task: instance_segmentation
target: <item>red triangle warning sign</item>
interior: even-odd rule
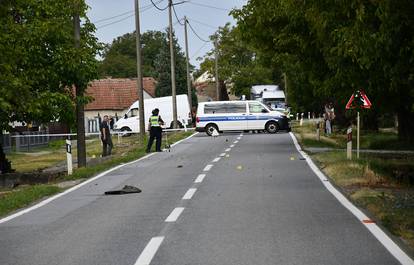
[[[346,105],[346,109],[352,109],[359,108],[370,109],[372,105],[370,101],[366,95],[362,90],[358,90],[353,94]]]

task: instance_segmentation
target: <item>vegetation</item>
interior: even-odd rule
[[[73,124],[75,119],[74,110],[74,98],[70,89],[73,85],[82,92],[86,87],[89,81],[97,76],[97,62],[95,58],[100,48],[96,38],[93,34],[95,28],[90,22],[86,15],[87,6],[83,0],[75,1],[37,1],[33,0],[23,1],[17,1],[3,0],[0,6],[0,115],[0,132],[8,128],[11,122],[40,123],[55,120],[65,121]],[[82,22],[80,48],[75,48],[73,21],[73,15],[76,9],[79,13]],[[6,161],[0,144],[0,172],[11,171],[10,164]],[[84,97],[77,97],[76,100],[84,101]]]
[[[414,11],[414,2],[408,0],[398,1],[387,0],[375,1],[335,1],[251,0],[242,9],[231,12],[237,20],[237,27],[246,43],[256,51],[258,55],[271,59],[273,65],[278,66],[274,70],[287,73],[289,87],[288,94],[289,101],[296,110],[301,111],[315,110],[319,111],[326,101],[331,100],[336,102],[338,114],[343,114],[343,108],[352,93],[357,89],[365,89],[374,105],[374,109],[363,113],[364,126],[374,129],[378,129],[378,118],[381,114],[393,113],[398,115],[398,137],[414,143],[414,67],[412,63],[414,56],[413,42],[414,22],[412,15]]]

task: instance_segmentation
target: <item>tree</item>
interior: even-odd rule
[[[96,69],[97,65],[95,57],[100,47],[96,39],[92,34],[95,28],[86,17],[86,11],[87,7],[83,1],[79,2],[80,17],[83,19],[82,38],[79,49],[75,49],[74,44],[72,15],[74,11],[72,1],[38,1],[34,0],[18,1],[4,0],[0,6],[0,55],[0,96],[0,131],[10,129],[10,123],[17,121],[29,123],[35,121],[39,123],[59,120],[73,123],[74,115],[74,105],[70,88],[75,84],[84,89],[90,80],[96,77]],[[10,171],[7,161],[0,159],[0,167],[3,172]],[[0,145],[0,155],[2,150]]]
[[[414,118],[413,67],[414,52],[412,47],[414,22],[411,17],[414,10],[414,2],[406,0],[402,1],[383,0],[379,1],[321,1],[267,0],[263,1],[251,0],[247,5],[232,13],[238,22],[237,26],[243,34],[243,40],[262,53],[269,57],[287,73],[291,82],[290,95],[298,106],[312,107],[315,103],[322,104],[325,100],[334,98],[340,106],[344,106],[350,95],[357,89],[364,89],[371,98],[374,105],[374,112],[367,113],[375,117],[382,113],[393,112],[398,113],[400,122],[399,135],[402,139],[413,141]]]

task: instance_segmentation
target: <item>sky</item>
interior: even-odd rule
[[[186,0],[183,4],[178,4],[183,0],[173,0],[178,18],[182,18],[187,15],[189,22],[200,37],[205,40],[217,30],[219,26],[223,26],[228,22],[235,24],[233,17],[229,15],[229,11],[234,8],[239,8],[243,6],[247,0]],[[111,43],[113,39],[135,30],[134,4],[134,0],[85,0],[89,6],[88,17],[97,27],[96,35],[101,43]],[[157,30],[164,31],[168,26],[168,9],[161,11],[155,8],[150,0],[139,0],[140,10],[141,33],[150,30]],[[198,67],[200,63],[196,58],[205,55],[213,46],[210,42],[206,43],[201,40],[188,28],[189,49],[190,63]],[[185,52],[184,27],[177,23],[177,20],[173,13],[173,22],[175,33],[181,47]],[[169,0],[152,0],[161,10],[167,6]]]

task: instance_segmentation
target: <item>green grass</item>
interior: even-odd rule
[[[6,192],[0,194],[0,216],[3,216],[12,212],[16,210],[27,206],[47,196],[50,196],[57,193],[61,191],[61,189],[55,186],[49,185],[35,185],[33,186],[24,187],[14,191]]]

